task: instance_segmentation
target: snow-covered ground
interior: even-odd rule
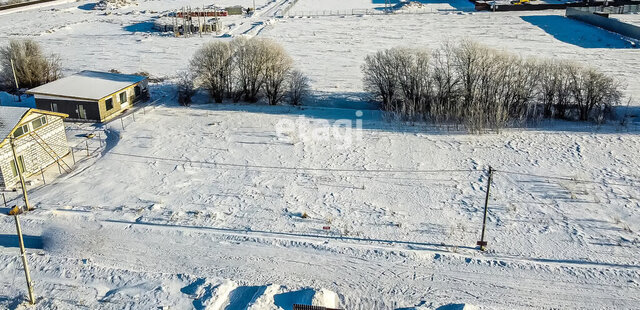
[[[78,166],[75,172],[30,193],[37,210],[23,217],[25,233],[33,244],[31,260],[37,290],[44,296],[40,306],[134,307],[170,306],[180,308],[216,302],[239,310],[252,303],[255,309],[285,308],[279,293],[305,301],[321,290],[334,291],[345,309],[387,309],[422,305],[433,307],[454,303],[470,303],[486,308],[568,307],[631,308],[637,303],[640,278],[638,248],[640,223],[637,182],[640,162],[635,154],[640,147],[637,131],[623,133],[615,126],[596,127],[555,122],[540,130],[508,131],[498,135],[452,134],[434,129],[388,124],[374,111],[363,112],[362,139],[343,149],[344,141],[336,136],[313,141],[299,135],[326,129],[327,123],[309,123],[279,138],[278,123],[303,116],[310,120],[360,119],[353,110],[232,105],[195,105],[188,109],[171,104],[141,113],[122,130],[118,121],[108,125],[107,147],[101,156]],[[6,247],[0,251],[9,265],[1,270],[7,304],[15,303],[22,288],[16,248],[8,245],[13,229],[10,217],[4,217],[0,235]],[[473,248],[480,231],[488,164],[500,170],[494,177],[487,231],[489,251],[483,254]],[[587,182],[514,174],[513,172],[550,176],[570,176]]]
[[[618,19],[618,20],[640,27],[640,13],[635,13],[631,14],[614,14],[610,15],[610,18]]]
[[[167,84],[152,84],[155,107],[106,125],[70,124],[68,134],[71,146],[83,142],[85,133],[98,131],[103,141],[91,140],[92,156],[83,156],[72,173],[44,186],[35,181],[29,196],[36,210],[21,217],[40,310],[54,308],[291,309],[293,303],[310,303],[347,309],[456,309],[459,304],[473,304],[482,309],[572,308],[597,309],[632,309],[640,303],[640,201],[640,157],[640,138],[637,121],[626,127],[613,123],[598,127],[583,123],[545,122],[532,129],[511,129],[498,134],[473,135],[420,125],[389,123],[374,108],[358,112],[344,107],[363,107],[360,67],[365,55],[392,46],[438,47],[443,41],[470,38],[520,55],[564,58],[590,65],[627,81],[625,96],[640,97],[638,57],[640,52],[619,36],[563,17],[561,11],[495,13],[443,12],[420,15],[362,16],[273,19],[290,1],[256,1],[257,16],[231,18],[228,33],[267,36],[283,44],[303,71],[311,77],[314,96],[308,107],[204,104],[201,96],[191,108],[179,107]],[[12,38],[32,38],[62,57],[67,73],[89,69],[129,72],[146,71],[157,77],[170,77],[186,66],[193,51],[216,36],[177,38],[149,31],[149,24],[158,14],[189,4],[196,7],[207,3],[159,0],[113,10],[110,15],[86,9],[94,2],[82,1],[2,15],[0,19],[0,46]],[[0,217],[0,308],[22,307],[25,288],[11,217]],[[373,1],[299,1],[291,10],[328,10],[337,6],[370,9],[384,4]],[[495,168],[487,226],[488,252],[475,250],[481,228],[488,166]],[[362,124],[362,132],[331,125],[348,121]],[[250,5],[248,1],[227,0],[216,5]],[[2,95],[3,104],[15,104],[10,96]],[[5,193],[13,204],[17,193]],[[285,124],[297,124],[282,134]],[[628,110],[637,115],[636,105]]]
[[[298,0],[298,1],[293,11],[306,12],[313,12],[333,10],[344,11],[367,9],[385,9],[385,0],[351,0],[347,1],[341,0],[324,0],[320,1],[316,0]],[[467,9],[472,10],[474,7],[473,3],[467,0],[453,0],[449,1],[435,0],[419,0],[412,2],[421,3],[429,7],[437,8],[441,9],[446,8],[450,9],[454,8],[461,9]],[[394,0],[390,1],[392,9],[393,8],[401,4],[399,0]]]
[[[636,66],[640,55],[640,49],[630,48],[630,43],[619,35],[564,17],[564,11],[544,11],[540,12],[511,12],[501,13],[479,12],[471,14],[441,14],[350,17],[294,18],[283,20],[264,32],[264,36],[271,37],[283,44],[304,72],[310,76],[316,89],[338,92],[357,92],[362,90],[362,81],[361,67],[364,57],[380,49],[397,46],[438,48],[445,41],[456,42],[463,39],[472,39],[492,47],[525,56],[567,59],[591,66],[621,79],[627,87],[629,97],[640,98],[640,85],[634,82],[640,75],[640,66]]]

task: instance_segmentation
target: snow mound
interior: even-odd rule
[[[322,306],[328,308],[339,308],[339,297],[335,292],[322,288],[314,294],[312,301],[312,305],[318,306]]]
[[[136,4],[138,3],[134,0],[99,0],[101,1],[97,2],[93,8],[95,10],[109,10],[123,7]]]
[[[417,10],[422,9],[427,7],[426,5],[420,2],[415,1],[411,1],[403,4],[400,9],[403,10]]]

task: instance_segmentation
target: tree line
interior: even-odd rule
[[[572,62],[552,59],[541,60],[525,58],[493,49],[471,41],[463,41],[457,45],[445,44],[433,51],[417,48],[393,48],[379,51],[366,57],[363,67],[365,90],[381,102],[382,109],[398,119],[413,121],[430,121],[437,124],[463,126],[472,133],[488,129],[498,129],[544,118],[554,118],[601,122],[611,115],[612,106],[619,104],[622,96],[620,82],[592,68],[582,66]]]
[[[220,103],[225,99],[229,99],[235,102],[244,101],[253,103],[265,98],[271,106],[285,101],[298,106],[309,92],[309,79],[298,70],[294,69],[292,59],[280,45],[269,39],[239,37],[227,42],[216,41],[208,43],[196,51],[190,62],[190,68],[180,74],[178,85],[179,100],[183,104],[189,104],[192,96],[198,87],[206,90],[210,96],[215,102]]]

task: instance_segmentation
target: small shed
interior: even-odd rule
[[[12,107],[0,106],[0,187],[7,188],[15,186],[19,181],[18,170],[23,173],[23,177],[28,177],[39,172],[48,166],[57,162],[64,166],[66,171],[69,167],[62,159],[69,151],[63,120],[68,115],[60,113],[22,107]],[[12,139],[16,155],[14,158],[11,144]]]
[[[225,8],[224,10],[229,13],[227,14],[229,15],[240,15],[244,14],[244,8],[241,6],[237,5],[235,6],[230,6]]]
[[[141,99],[148,98],[148,78],[144,76],[92,71],[83,71],[75,74],[29,90],[26,93],[34,95],[37,109],[63,113],[69,115],[69,120],[80,121],[93,121],[102,122],[107,121],[134,104]]]

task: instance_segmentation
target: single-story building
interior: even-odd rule
[[[70,115],[68,120],[83,121],[93,121],[104,122],[114,117],[140,99],[148,97],[148,78],[144,76],[92,71],[83,71],[75,74],[29,90],[26,94],[33,94],[35,98],[36,108]]]
[[[69,153],[63,118],[67,118],[66,114],[22,107],[12,107],[0,106],[0,187],[9,188],[19,183],[18,168],[25,178],[37,173],[42,169],[58,161],[66,170],[70,167],[61,159]],[[13,138],[17,160],[17,164],[14,158],[10,141]]]

